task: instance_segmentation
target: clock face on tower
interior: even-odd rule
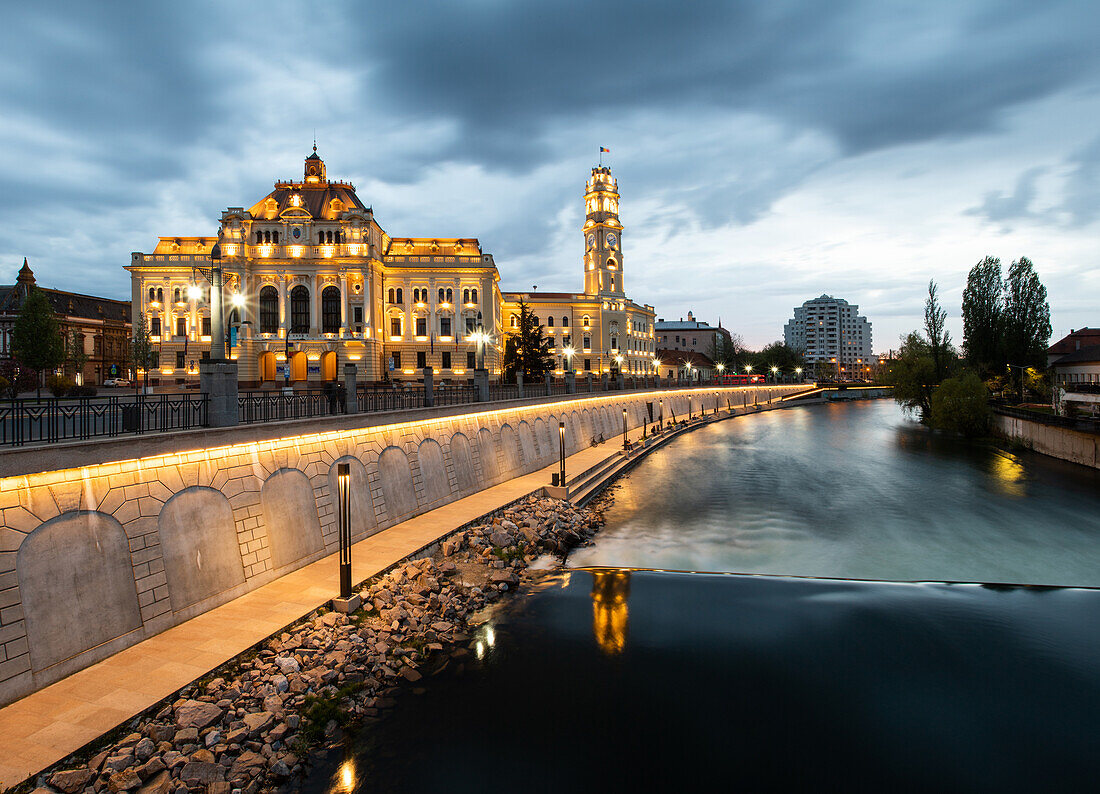
[[[587,238],[587,244],[589,248],[593,248],[595,241],[595,235],[590,233]]]
[[[605,238],[608,246],[614,248],[617,242],[615,233],[608,233]]]

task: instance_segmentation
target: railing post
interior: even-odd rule
[[[546,396],[550,396],[551,392],[551,374],[547,371],[544,376],[546,392]]]
[[[566,394],[572,394],[576,393],[576,377],[574,372],[570,369],[565,375]]]
[[[523,375],[522,371],[517,371],[516,376],[516,381],[518,392],[517,396],[521,399],[524,397],[524,388]]]
[[[222,427],[238,425],[238,372],[237,363],[231,360],[202,359],[200,363],[200,390],[207,398],[207,424],[211,427]]]
[[[605,370],[601,372],[601,391],[605,392],[608,391],[608,381],[609,379],[608,372]]]
[[[479,402],[488,402],[490,398],[489,379],[488,369],[475,369],[474,374],[474,385],[476,392],[475,400]]]
[[[348,363],[344,365],[344,374],[343,381],[345,393],[344,396],[344,412],[349,414],[358,412],[357,385],[357,365]]]
[[[593,390],[593,379],[591,371],[586,372],[587,390],[590,394]]]
[[[616,375],[616,389],[619,391],[623,391],[625,387],[625,377],[621,370],[619,370]]]
[[[423,407],[434,407],[433,379],[434,381],[433,369],[430,365],[423,368],[423,384],[424,390]]]

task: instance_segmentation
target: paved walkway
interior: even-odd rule
[[[127,649],[0,709],[0,789],[12,786],[45,769],[110,730],[320,606],[338,593],[338,554],[334,553]],[[363,581],[471,521],[549,484],[551,472],[557,471],[557,462],[541,470],[504,482],[380,532],[353,545],[353,581]],[[615,441],[579,451],[566,459],[570,478],[619,452]],[[631,433],[631,438],[640,438],[640,429]]]

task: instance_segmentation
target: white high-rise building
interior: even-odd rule
[[[843,378],[869,377],[873,365],[871,323],[864,317],[858,315],[858,306],[828,295],[823,295],[795,308],[793,319],[788,321],[784,329],[784,341],[790,347],[802,350],[808,366],[812,366],[819,375],[825,373]]]

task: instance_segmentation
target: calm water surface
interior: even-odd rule
[[[312,792],[659,791],[1091,791],[1100,777],[1100,592],[1080,587],[1100,584],[1097,475],[1030,454],[1016,456],[930,436],[907,421],[890,402],[800,408],[746,417],[694,432],[646,460],[622,481],[596,546],[573,553],[566,572],[551,572],[482,625],[471,647],[417,693],[407,692],[392,715],[318,768],[306,787]],[[848,581],[844,578],[1021,582],[1068,587]],[[772,573],[768,576],[637,571],[626,567]],[[793,575],[838,577],[842,580],[784,578]]]
[[[907,418],[892,401],[879,400],[776,411],[724,422],[690,434],[644,461],[616,486],[614,506],[606,513],[607,525],[594,546],[571,554],[570,566],[614,566],[888,580],[965,581],[1100,586],[1100,472],[1028,452],[1016,454],[935,435]]]

